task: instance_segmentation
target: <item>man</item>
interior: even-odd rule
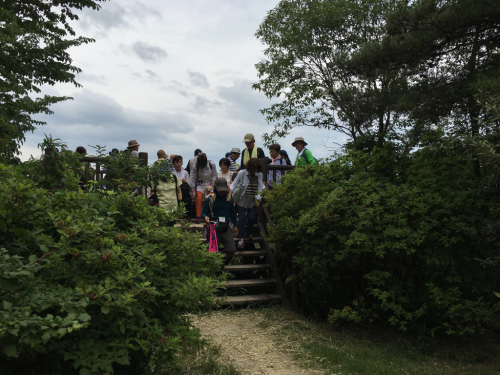
[[[297,159],[296,157],[295,165],[297,166],[316,165],[317,163],[311,152],[307,149],[305,147],[307,144],[302,137],[298,137],[294,139],[296,140],[292,143],[292,146],[296,148],[298,152]]]
[[[185,170],[191,175],[193,168],[197,161],[197,156],[203,152],[199,149],[196,149],[194,152],[194,158],[190,159]]]
[[[234,173],[236,173],[239,167],[239,166],[235,161],[239,158],[241,153],[239,148],[232,148],[232,149],[228,158],[231,164],[231,165],[229,168],[230,171]]]
[[[131,157],[134,158],[138,158],[139,154],[139,148],[140,144],[135,140],[132,140],[128,142],[128,146],[127,148],[131,153]]]
[[[260,148],[255,146],[255,139],[252,133],[247,133],[244,138],[244,142],[246,146],[241,156],[241,161],[240,166],[238,170],[245,169],[246,163],[252,158],[265,158],[264,151]]]

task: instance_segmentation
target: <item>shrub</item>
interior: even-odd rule
[[[164,226],[178,213],[167,213],[160,208],[148,205],[144,197],[135,197],[129,192],[100,191],[94,188],[87,193],[78,188],[79,175],[67,163],[46,178],[34,173],[43,165],[44,160],[17,167],[0,166],[0,297],[0,374],[69,374],[77,371],[81,374],[141,374],[150,366],[159,366],[167,362],[175,364],[180,348],[197,340],[200,334],[181,313],[215,306],[214,294],[222,279],[214,276],[221,263],[219,257],[208,252],[197,236],[176,228]],[[61,180],[70,181],[64,189],[54,188],[53,174],[60,174]]]
[[[493,293],[500,282],[500,274],[493,268],[483,268],[475,258],[487,259],[498,252],[497,243],[489,240],[498,221],[499,197],[496,185],[491,184],[493,171],[498,174],[498,159],[490,144],[456,140],[420,150],[411,154],[401,155],[392,144],[368,154],[353,151],[325,165],[297,169],[283,178],[283,183],[268,194],[276,225],[269,230],[278,256],[286,262],[292,262],[300,284],[302,308],[308,313],[328,317],[330,322],[349,321],[366,324],[374,323],[394,325],[403,330],[417,327],[433,333],[439,329],[451,334],[463,334],[481,331],[494,319],[499,310],[499,304]],[[478,177],[474,167],[480,165]]]

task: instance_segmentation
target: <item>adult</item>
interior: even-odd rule
[[[310,151],[306,148],[307,144],[302,137],[297,137],[292,144],[292,146],[296,148],[298,152],[295,164],[297,166],[315,165],[317,164],[315,159]]]
[[[130,151],[132,159],[133,158],[138,158],[139,154],[139,148],[140,144],[135,140],[132,140],[128,142],[128,144],[127,149]]]
[[[201,222],[201,216],[202,204],[205,192],[205,188],[209,188],[214,185],[215,181],[217,178],[217,171],[215,163],[212,161],[208,161],[205,153],[200,153],[197,158],[197,161],[192,170],[190,181],[190,185],[195,196],[196,214],[196,220]]]
[[[229,168],[231,172],[236,173],[239,167],[239,164],[236,163],[237,159],[239,158],[241,153],[239,148],[232,148],[228,158],[231,164],[230,168]]]
[[[248,238],[251,237],[251,232],[254,225],[257,220],[256,200],[260,200],[259,192],[264,191],[262,168],[260,160],[256,158],[251,158],[247,163],[245,170],[241,170],[231,185],[230,189],[234,194],[238,189],[238,199],[235,203],[237,204],[238,222],[238,226],[239,232],[237,236],[239,238],[238,249],[244,248],[244,238]]]
[[[206,199],[202,212],[202,217],[208,225],[210,219],[218,222],[216,230],[217,242],[222,243],[224,250],[221,251],[225,256],[225,264],[228,264],[231,259],[234,255],[236,251],[235,241],[233,237],[238,235],[238,227],[234,226],[234,235],[233,234],[230,228],[230,219],[235,225],[237,221],[236,211],[230,195],[226,180],[222,178],[219,178],[215,181],[213,194]]]
[[[279,152],[279,153],[284,160],[285,160],[287,165],[292,165],[288,155],[287,151],[281,149]]]
[[[196,149],[194,152],[194,157],[191,159],[189,161],[186,168],[186,170],[191,176],[193,169],[194,165],[196,164],[198,155],[199,155],[203,152],[199,149]]]
[[[219,162],[220,170],[218,173],[218,178],[224,178],[227,182],[228,186],[230,186],[232,182],[232,178],[233,174],[229,169],[231,165],[230,160],[227,158],[221,158]]]
[[[269,151],[271,159],[271,165],[287,165],[286,160],[281,156],[280,152],[281,148],[279,144],[273,144],[269,146]],[[267,184],[270,189],[276,184],[280,184],[281,174],[281,170],[276,170],[276,183],[273,178],[274,174],[274,171],[269,170],[267,174]]]
[[[243,151],[241,157],[241,161],[239,170],[246,169],[246,163],[252,158],[256,158],[260,159],[265,157],[263,150],[260,148],[255,146],[255,139],[253,134],[249,133],[245,135],[244,140],[246,147]]]
[[[159,159],[155,162],[159,165],[159,171],[165,172],[169,172],[171,175],[167,182],[162,181],[152,182],[152,188],[155,192],[158,198],[160,207],[170,212],[176,210],[178,206],[178,202],[182,200],[181,184],[181,180],[176,177],[173,173],[174,169],[170,160],[167,160],[166,152],[160,149],[157,153]]]
[[[172,160],[174,168],[173,173],[181,182],[182,202],[185,203],[185,207],[188,213],[188,220],[190,220],[191,216],[194,216],[192,210],[192,198],[190,192],[191,188],[189,183],[190,179],[189,175],[186,170],[182,168],[183,160],[182,156],[176,154]]]

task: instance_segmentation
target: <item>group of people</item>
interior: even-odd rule
[[[261,159],[267,159],[267,164],[282,165],[291,165],[287,152],[281,149],[280,145],[276,143],[269,146],[269,157],[266,157],[262,148],[256,146],[253,134],[249,133],[244,136],[245,147],[241,153],[240,148],[234,148],[219,160],[218,167],[215,162],[208,159],[201,149],[194,150],[194,157],[187,162],[186,168],[183,168],[184,161],[181,155],[167,155],[164,150],[159,150],[157,163],[161,169],[171,172],[173,179],[171,183],[159,183],[153,186],[152,195],[154,204],[168,211],[176,210],[179,202],[185,202],[188,218],[194,217],[199,222],[216,222],[217,242],[223,244],[227,263],[231,259],[237,249],[233,237],[239,238],[237,248],[244,248],[244,238],[251,238],[251,231],[257,220],[257,209],[260,199],[260,193],[266,189],[272,189],[274,184],[280,184],[281,171],[276,171],[276,180],[273,179],[273,172],[268,172],[267,186],[264,186]],[[298,136],[292,144],[298,152],[295,162],[295,166],[315,165],[316,161],[303,138]],[[139,143],[135,140],[130,140],[127,149],[133,157],[138,157]],[[192,205],[193,199],[195,202],[194,211]],[[114,149],[110,154],[119,151]]]

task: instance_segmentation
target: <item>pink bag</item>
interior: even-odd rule
[[[216,224],[209,224],[209,252],[213,252],[217,254],[218,254],[218,245],[215,227]]]

